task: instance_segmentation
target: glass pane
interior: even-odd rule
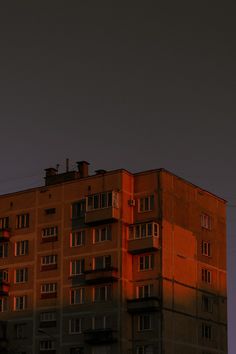
[[[102,193],[101,196],[101,206],[102,208],[106,208],[107,206],[107,193]]]

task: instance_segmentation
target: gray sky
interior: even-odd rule
[[[60,164],[62,169],[68,156],[72,161],[87,160],[91,163],[91,172],[97,168],[114,169],[122,167],[134,172],[146,169],[163,167],[228,200],[230,205],[236,205],[235,183],[236,177],[236,167],[234,155],[236,149],[235,90],[235,54],[235,15],[236,5],[232,2],[188,1],[37,1],[33,2],[9,1],[0,4],[0,132],[1,162],[0,194],[41,184],[44,168]],[[229,316],[230,354],[235,354],[236,340],[233,328],[236,324],[235,302],[236,294],[235,269],[236,244],[235,240],[236,208],[229,208],[228,217]]]

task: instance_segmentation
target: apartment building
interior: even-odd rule
[[[227,354],[226,235],[226,220],[224,200],[162,169],[133,173],[123,169],[113,171],[97,170],[94,175],[89,175],[87,161],[78,162],[78,170],[60,173],[54,168],[46,169],[45,186],[0,196],[0,353],[32,354],[223,354]]]

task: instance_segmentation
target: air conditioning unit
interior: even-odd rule
[[[135,206],[135,199],[130,199],[128,202],[129,206]]]

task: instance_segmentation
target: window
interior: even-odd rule
[[[56,265],[57,263],[57,255],[45,255],[47,256],[42,256],[41,259],[41,264],[42,266],[47,265]]]
[[[75,348],[70,348],[70,354],[84,354],[84,348],[82,347],[73,347]]]
[[[49,209],[45,209],[45,214],[48,215],[55,214],[56,212],[56,208],[47,208]]]
[[[206,283],[209,283],[209,285],[212,281],[212,272],[210,270],[203,268],[202,271],[202,281]]]
[[[80,260],[76,260],[70,261],[70,276],[74,276],[83,274],[84,272],[85,264],[84,259],[78,259]]]
[[[22,283],[28,281],[28,269],[26,268],[19,268],[21,269],[16,269],[15,272],[15,283]]]
[[[85,300],[85,288],[75,288],[77,289],[72,289],[70,292],[70,303],[71,305],[78,304],[83,304]]]
[[[203,213],[202,215],[201,213],[201,227],[206,229],[211,230],[212,228],[212,220],[211,216],[208,215]]]
[[[212,339],[212,326],[204,323],[202,323],[202,338],[204,338],[210,340]]]
[[[25,228],[29,227],[29,214],[27,213],[25,214],[17,215],[16,220],[16,228],[18,229]]]
[[[96,330],[97,329],[103,329],[110,328],[111,326],[110,319],[111,321],[110,317],[106,316],[96,316],[92,318],[92,329]]]
[[[149,195],[151,196],[147,196],[139,199],[139,212],[141,212],[152,211],[154,208],[154,195]]]
[[[82,333],[82,331],[84,327],[83,324],[84,326],[84,319],[82,318],[74,318],[69,320],[69,333],[72,334],[78,334]]]
[[[139,269],[140,271],[153,269],[154,263],[154,255],[146,255],[144,256],[139,256]]]
[[[136,294],[137,298],[144,298],[151,297],[153,293],[153,284],[147,284],[145,285],[137,286],[136,290]]]
[[[25,339],[27,336],[27,325],[24,323],[20,323],[15,325],[15,331],[16,339]]]
[[[205,312],[212,313],[213,311],[213,298],[206,295],[202,295],[202,311]]]
[[[152,328],[152,318],[151,314],[143,314],[138,316],[138,330],[140,331],[151,330]]]
[[[210,242],[204,241],[202,241],[202,255],[210,257],[211,255],[211,246]]]
[[[44,228],[42,231],[42,238],[58,237],[57,236],[58,232],[57,231],[57,226],[53,226],[53,227]]]
[[[8,242],[4,242],[0,243],[0,258],[4,258],[8,257]]]
[[[111,285],[105,285],[107,286],[102,286],[98,287],[98,286],[93,288],[93,301],[96,302],[100,302],[107,301],[111,300]]]
[[[113,191],[114,192],[109,191],[111,192],[106,192],[92,195],[88,196],[86,200],[87,205],[86,206],[86,210],[89,211],[104,208],[113,207],[117,208],[119,207],[118,198],[118,193]]]
[[[153,347],[149,345],[145,346],[137,346],[136,349],[136,354],[153,354],[154,352]]]
[[[111,255],[106,255],[108,256],[101,256],[93,258],[93,268],[94,270],[105,269],[109,269],[111,266]]]
[[[8,217],[4,217],[0,218],[0,230],[4,230],[9,228],[9,217],[7,216]]]
[[[52,322],[56,321],[56,312],[54,311],[48,311],[46,312],[42,312],[40,315],[40,321],[43,322]]]
[[[72,203],[71,208],[71,218],[73,219],[80,218],[84,217],[85,213],[85,207],[86,205],[85,200],[82,200],[74,203]]]
[[[55,341],[47,339],[48,340],[41,340],[40,343],[40,351],[56,350],[55,349]]]
[[[28,253],[29,245],[29,241],[27,240],[22,240],[24,241],[19,241],[15,243],[15,256],[20,256],[29,254]]]
[[[3,297],[1,298],[0,299],[0,312],[3,312],[8,311],[8,299],[7,297]]]
[[[8,282],[9,278],[8,280],[8,269],[3,269],[5,270],[0,270],[0,281],[3,282]]]
[[[47,294],[56,293],[57,291],[57,284],[55,283],[44,283],[46,284],[42,284],[41,287],[41,294]]]
[[[81,230],[77,231],[74,231],[70,233],[70,247],[77,247],[81,246],[85,244],[85,230]]]
[[[156,223],[150,222],[152,223],[144,223],[131,226],[130,225],[129,232],[129,240],[136,239],[151,237],[155,237],[159,236],[159,225]]]
[[[15,296],[14,299],[14,310],[17,311],[25,310],[26,308],[26,303],[27,297],[25,296]]]
[[[109,240],[111,240],[111,226],[107,225],[109,226],[107,226],[96,228],[93,231],[93,243],[97,243]]]

